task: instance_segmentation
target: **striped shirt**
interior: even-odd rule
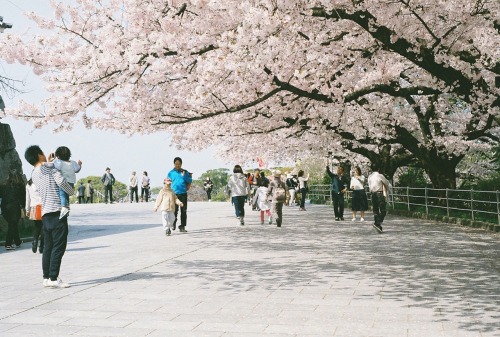
[[[48,167],[41,165],[40,167],[35,167],[32,173],[32,179],[40,195],[42,202],[42,215],[55,212],[60,211],[61,206],[59,194],[59,188],[61,188],[69,195],[73,195],[74,193],[73,189],[66,181],[62,175],[57,169]]]

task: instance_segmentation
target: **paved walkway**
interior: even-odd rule
[[[166,238],[159,224],[160,214],[152,212],[152,204],[74,205],[70,216],[70,233],[68,249],[63,261],[61,277],[73,287],[65,289],[42,288],[41,255],[32,253],[29,242],[14,252],[0,252],[2,300],[0,304],[0,337],[23,336],[239,336],[337,336],[429,337],[438,336],[500,336],[500,234],[421,220],[388,217],[384,225],[385,233],[379,235],[368,222],[333,222],[331,208],[312,204],[306,212],[298,212],[297,208],[285,208],[284,228],[261,224],[257,212],[247,211],[247,226],[237,226],[230,203],[189,203],[187,235],[177,232]]]

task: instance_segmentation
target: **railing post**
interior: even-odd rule
[[[448,188],[446,188],[446,202],[447,216],[450,217],[449,205],[449,201],[448,196],[449,198]]]
[[[407,185],[407,206],[409,212],[410,210],[410,197],[409,192],[409,188]]]
[[[428,209],[428,190],[426,186],[425,188],[425,203],[426,215],[428,215],[429,214]]]
[[[474,204],[473,193],[473,189],[471,189],[470,194],[470,199],[471,199],[470,201],[471,205],[470,204],[471,212],[471,217],[474,222],[475,220],[474,213],[474,209],[473,202]]]
[[[499,226],[500,224],[500,191],[497,190],[496,192],[497,202],[497,209],[498,221]]]

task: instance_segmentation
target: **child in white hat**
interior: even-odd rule
[[[164,180],[164,187],[160,191],[156,200],[154,211],[156,212],[159,207],[162,212],[162,220],[163,228],[167,236],[171,236],[171,229],[175,220],[175,204],[179,205],[179,207],[183,207],[183,203],[177,198],[174,192],[171,187],[172,181],[169,177]]]

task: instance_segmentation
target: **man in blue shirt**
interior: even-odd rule
[[[180,207],[181,213],[181,223],[179,227],[179,232],[188,232],[185,228],[187,221],[187,192],[189,189],[192,182],[192,173],[182,169],[182,160],[179,156],[174,159],[174,168],[168,173],[167,177],[172,180],[172,187],[178,199],[182,202],[183,206]],[[173,225],[173,229],[175,231],[178,217],[179,206],[177,204],[175,207],[175,219]]]

